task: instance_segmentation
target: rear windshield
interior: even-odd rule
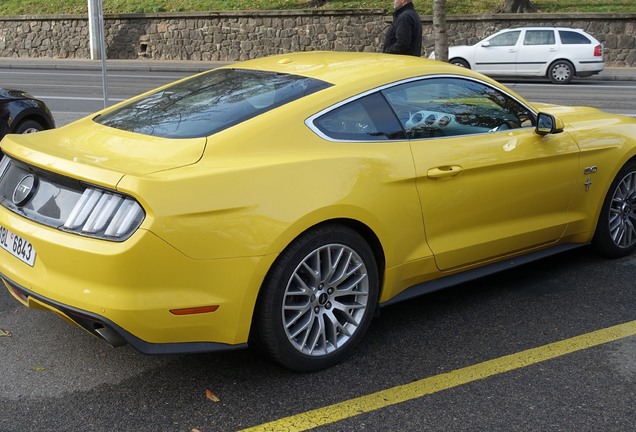
[[[103,125],[123,130],[154,136],[169,138],[191,138],[208,136],[294,100],[331,86],[331,84],[315,79],[294,75],[239,69],[216,69],[174,85],[117,109],[107,114],[98,116],[93,120]]]

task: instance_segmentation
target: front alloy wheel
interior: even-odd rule
[[[342,226],[315,229],[303,235],[284,252],[271,272],[263,288],[255,316],[254,331],[258,346],[278,362],[294,370],[307,372],[322,369],[341,361],[360,340],[370,323],[378,296],[378,283],[377,268],[374,257],[367,243],[354,231]]]
[[[613,183],[605,200],[594,239],[594,244],[603,254],[613,257],[619,257],[628,255],[636,249],[636,162],[630,162],[619,173]]]

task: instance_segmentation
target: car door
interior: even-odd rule
[[[383,91],[389,101],[400,99],[409,103],[413,107],[409,117],[403,123],[409,137],[416,169],[416,181],[427,239],[439,269],[448,270],[490,260],[555,242],[560,238],[567,224],[567,213],[573,194],[578,168],[578,146],[566,133],[541,137],[534,130],[535,114],[516,100],[491,86],[476,80],[439,77],[400,85]]]
[[[342,193],[341,201],[332,206],[356,213],[374,228],[385,248],[387,268],[407,264],[400,270],[409,273],[422,273],[421,265],[429,266],[427,273],[435,270],[431,252],[426,242],[418,194],[415,186],[415,175],[410,144],[396,113],[403,115],[398,107],[389,105],[381,93],[377,91],[344,102],[316,114],[304,122],[326,142],[335,143],[338,149],[336,159],[347,165],[345,169],[334,168],[323,172],[306,174],[325,176],[325,185],[342,182],[343,187],[328,193]],[[330,152],[311,156],[315,158],[329,157]],[[307,192],[313,195],[322,196],[321,190]],[[386,293],[405,287],[393,286]]]
[[[556,43],[555,32],[553,29],[526,29],[522,37],[522,43],[520,43],[517,58],[517,74],[522,75],[531,76],[544,75],[548,66],[557,56],[559,49]]]
[[[521,30],[506,30],[494,35],[475,45],[475,70],[484,74],[497,75],[513,75],[516,69],[517,53]]]

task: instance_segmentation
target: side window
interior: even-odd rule
[[[527,30],[525,34],[524,41],[524,45],[555,45],[555,36],[553,30]]]
[[[385,99],[380,93],[374,93],[341,106],[315,119],[312,124],[323,134],[330,138],[349,141],[371,141],[401,139],[405,139],[405,134],[398,120]]]
[[[431,78],[413,82],[401,84],[382,91],[402,123],[408,138],[417,139],[486,133],[535,126],[535,116],[531,111],[513,98],[486,84],[461,78]]]
[[[512,46],[516,45],[518,39],[521,31],[509,31],[495,36],[488,40],[490,46]]]
[[[584,35],[580,33],[571,31],[561,30],[560,29],[559,34],[562,44],[591,44],[592,42]]]

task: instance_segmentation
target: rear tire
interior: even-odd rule
[[[603,255],[614,258],[626,256],[636,250],[636,161],[630,161],[622,168],[612,183],[603,204],[593,242],[595,249]]]
[[[360,341],[371,322],[378,299],[379,285],[377,265],[372,250],[366,242],[356,231],[342,225],[326,225],[311,230],[298,237],[279,257],[266,277],[255,311],[250,344],[282,365],[299,372],[309,372],[327,368],[345,359]]]
[[[576,72],[574,67],[572,63],[566,60],[558,60],[551,64],[548,70],[548,77],[553,84],[566,84],[570,82],[574,77]]]

